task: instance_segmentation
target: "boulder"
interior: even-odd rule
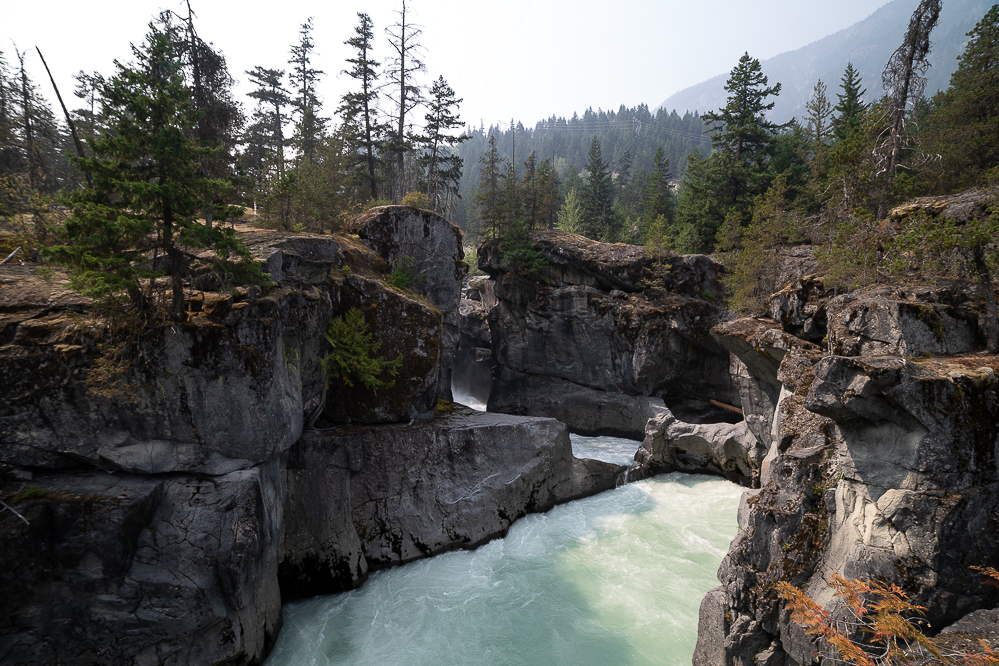
[[[0,523],[0,588],[4,589],[6,611],[0,621],[0,654],[5,664],[70,663],[105,664],[158,664],[261,663],[275,640],[282,620],[276,568],[283,493],[277,460],[259,466],[210,478],[179,475],[153,477],[99,472],[58,472],[36,475],[29,489],[14,490],[9,484],[1,489],[6,501],[24,520],[7,511]]]
[[[629,480],[675,471],[691,473],[705,473],[722,476],[734,482],[753,487],[759,487],[760,466],[767,449],[756,440],[745,421],[738,423],[692,424],[678,421],[668,409],[660,408],[648,421],[644,439],[636,455],[637,469],[629,473]]]

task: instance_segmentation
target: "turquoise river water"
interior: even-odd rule
[[[694,648],[699,604],[704,593],[717,584],[715,572],[737,530],[736,512],[741,489],[732,483],[712,477],[674,473],[631,484],[518,520],[505,538],[495,540],[474,551],[457,551],[376,573],[358,590],[287,604],[283,609],[284,628],[266,666],[350,665],[355,666],[530,666],[689,665]],[[607,437],[587,438],[572,436],[575,455],[626,464],[639,443]]]

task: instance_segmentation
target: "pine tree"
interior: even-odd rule
[[[224,178],[232,176],[235,159],[235,152],[245,120],[241,106],[233,97],[232,90],[235,82],[228,70],[225,57],[199,36],[194,25],[194,14],[187,0],[187,16],[179,17],[181,25],[174,24],[175,13],[168,10],[160,13],[159,22],[162,31],[166,33],[182,63],[186,86],[191,90],[194,109],[199,118],[191,136],[202,146],[220,148],[212,158],[202,161],[202,173],[213,178]]]
[[[458,199],[458,189],[462,174],[463,160],[457,153],[456,146],[470,138],[467,134],[454,135],[450,133],[463,126],[456,110],[463,100],[455,98],[455,93],[441,75],[431,88],[424,134],[417,139],[425,150],[418,160],[425,174],[426,193],[433,211],[449,217],[453,205]]]
[[[360,84],[360,91],[345,94],[338,109],[343,119],[346,140],[351,153],[363,156],[371,199],[378,199],[378,181],[376,177],[376,148],[387,127],[377,121],[379,89],[377,85],[379,63],[372,58],[373,38],[373,23],[367,14],[358,12],[359,23],[355,30],[356,36],[344,42],[355,49],[356,56],[346,60],[353,66],[343,72]]]
[[[862,79],[849,61],[841,83],[842,93],[837,94],[838,103],[833,110],[838,114],[832,121],[834,138],[838,141],[844,141],[852,131],[860,127],[862,116],[867,107],[863,100],[866,90],[862,88]]]
[[[529,233],[522,219],[516,218],[509,226],[500,246],[500,256],[503,267],[519,276],[531,279],[538,279],[544,270],[548,267],[548,263],[543,254],[530,240]]]
[[[718,111],[704,114],[702,118],[708,123],[707,131],[714,132],[711,139],[713,148],[729,153],[736,162],[759,167],[764,163],[775,136],[784,126],[766,120],[765,113],[773,109],[775,102],[765,103],[767,97],[780,95],[781,83],[769,88],[767,76],[763,75],[759,61],[745,53],[731,72],[724,89],[729,93],[726,106]]]
[[[933,102],[936,109],[923,128],[931,151],[942,155],[940,166],[929,170],[935,188],[951,189],[975,184],[987,170],[999,165],[999,5],[994,5],[968,34],[969,40],[959,60],[958,70],[952,75],[949,88],[934,98]]]
[[[587,180],[582,192],[583,214],[582,233],[591,239],[613,240],[615,231],[612,227],[613,186],[608,163],[603,159],[599,140],[593,136],[588,154],[587,173]]]
[[[393,201],[398,202],[408,191],[408,182],[406,168],[406,156],[413,150],[414,136],[410,114],[422,101],[422,87],[417,84],[415,78],[418,73],[426,71],[425,64],[417,57],[422,50],[419,40],[422,30],[410,22],[407,13],[406,1],[402,0],[402,9],[397,12],[399,21],[386,29],[393,55],[386,70],[386,93],[395,106],[392,132],[386,146],[394,161]]]
[[[737,220],[740,225],[748,224],[753,199],[767,190],[772,176],[768,164],[778,140],[778,133],[787,126],[767,121],[765,113],[773,108],[774,102],[766,103],[767,98],[779,95],[782,86],[778,83],[771,87],[757,60],[745,53],[732,71],[725,87],[729,94],[726,106],[718,111],[704,114],[715,152],[695,172],[691,171],[689,161],[683,187],[698,191],[697,197],[681,195],[680,207],[687,231],[696,231],[698,251],[708,250],[713,245],[715,233],[726,219]]]
[[[495,135],[490,135],[486,152],[480,160],[478,190],[475,199],[479,212],[479,217],[493,239],[500,237],[503,230],[503,220],[505,216],[503,189],[502,181],[504,168],[496,144]]]
[[[819,80],[814,88],[812,97],[806,104],[806,127],[813,144],[813,151],[816,152],[825,146],[830,134],[830,128],[829,119],[832,113],[832,107],[826,94],[826,84]]]
[[[316,89],[319,76],[326,72],[311,67],[315,46],[311,36],[313,19],[311,16],[299,29],[299,44],[291,46],[289,64],[293,66],[291,78],[294,95],[292,99],[294,112],[298,119],[293,140],[298,152],[299,160],[311,161],[318,146],[325,129],[326,120],[320,117],[321,105]]]
[[[644,192],[645,226],[647,227],[661,216],[665,219],[670,226],[673,222],[675,205],[674,196],[670,181],[672,177],[669,161],[661,147],[659,147],[654,155],[652,170],[647,174]]]
[[[283,70],[271,69],[255,66],[253,70],[245,72],[256,89],[248,93],[249,97],[257,100],[258,106],[254,113],[252,127],[258,143],[249,145],[256,146],[262,161],[267,153],[274,156],[277,164],[278,178],[283,177],[285,164],[284,153],[285,140],[284,135],[285,116],[282,110],[292,103],[288,91],[283,88],[282,82],[285,74]]]
[[[199,146],[190,131],[198,125],[191,91],[184,85],[183,63],[177,58],[168,36],[152,24],[142,47],[133,47],[136,64],[125,66],[118,63],[115,76],[101,85],[102,114],[112,130],[92,141],[94,157],[76,160],[82,172],[93,175],[93,185],[72,192],[71,201],[74,206],[63,232],[70,244],[51,249],[53,258],[70,267],[74,282],[87,296],[109,297],[125,292],[135,306],[142,307],[148,297],[140,290],[140,279],[153,279],[159,274],[149,265],[146,252],[165,253],[172,286],[172,312],[179,318],[184,300],[183,275],[188,256],[182,246],[211,246],[227,270],[259,275],[259,269],[251,268],[249,254],[232,230],[195,223],[208,202],[220,201],[228,184],[198,174],[202,159],[210,158],[220,149]],[[217,217],[232,217],[242,211],[230,207],[207,204]],[[245,261],[241,265],[226,261],[232,254]]]

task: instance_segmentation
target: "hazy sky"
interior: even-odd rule
[[[596,2],[592,0],[514,0],[490,4],[465,0],[410,0],[408,13],[423,29],[427,84],[442,74],[463,101],[460,117],[471,125],[509,122],[512,117],[529,125],[552,114],[568,117],[589,107],[609,109],[646,103],[653,108],[672,93],[732,68],[745,50],[761,60],[805,45],[867,17],[888,0],[840,0],[836,4],[815,0],[620,0]],[[326,71],[320,89],[328,116],[353,81],[341,73],[352,50],[342,43],[354,35],[358,10],[370,14],[375,24],[376,58],[384,59],[390,54],[383,29],[395,20],[400,0],[366,0],[362,2],[244,1],[193,0],[197,31],[224,53],[241,95],[250,89],[243,71],[258,66],[287,69],[288,51],[305,19],[314,16],[315,66]],[[130,60],[129,43],[141,43],[147,24],[162,7],[184,12],[182,3],[175,0],[30,0],[26,2],[3,1],[0,24],[0,47],[11,67],[15,66],[14,46],[27,53],[25,66],[46,95],[55,100],[34,46],[41,48],[70,109],[79,107],[71,75],[81,70],[113,74],[113,59]]]

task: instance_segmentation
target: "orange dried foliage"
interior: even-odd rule
[[[799,589],[785,582],[777,583],[777,590],[791,612],[791,621],[805,627],[806,634],[820,637],[837,652],[838,660],[859,666],[879,666],[911,663],[912,655],[911,649],[917,646],[944,665],[985,666],[999,666],[999,654],[981,640],[982,651],[976,654],[962,653],[947,653],[931,639],[922,634],[917,619],[926,609],[908,601],[907,594],[895,584],[854,580],[850,581],[834,573],[830,584],[836,596],[844,600],[849,618],[838,620]],[[999,585],[999,571],[993,568],[971,567],[987,577],[985,584]],[[857,632],[867,635],[868,644],[858,643],[850,637]]]

